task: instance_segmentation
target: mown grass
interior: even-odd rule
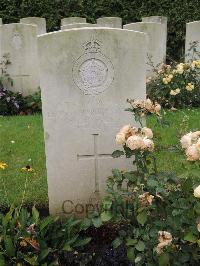
[[[9,202],[17,204],[20,204],[22,199],[26,178],[28,178],[27,189],[27,193],[25,196],[25,200],[26,204],[31,204],[35,203],[41,206],[47,206],[48,201],[47,192],[47,183],[45,163],[45,157],[43,136],[42,117],[41,115],[36,115],[32,116],[24,116],[2,117],[0,119],[0,161],[6,162],[8,165],[7,169],[0,171],[1,184],[0,189],[0,205],[4,205],[8,203],[6,198],[2,179],[4,180]],[[25,172],[20,169],[28,165],[30,165],[34,170],[34,172]]]
[[[42,115],[35,115],[33,116],[24,116],[0,117],[0,162],[6,162],[9,166],[4,170],[0,170],[0,206],[6,206],[8,202],[17,205],[21,203],[23,193],[25,185],[26,178],[28,178],[27,187],[25,198],[25,204],[29,205],[35,204],[40,207],[48,207],[47,185],[47,181],[45,163],[45,158],[43,134],[42,119]],[[166,127],[155,126],[156,122],[155,118],[149,117],[147,121],[147,125],[155,130],[157,144],[169,148],[169,146],[177,146],[181,133],[200,129],[200,109],[190,109],[192,110],[170,111],[166,111],[165,119],[170,125]],[[186,161],[182,152],[172,152],[173,149],[167,149],[166,151],[157,151],[158,163],[158,168],[169,171],[175,171],[179,174],[183,174],[185,170],[184,166],[193,169],[194,165]],[[27,173],[22,171],[21,168],[26,166],[29,165],[34,169],[34,172]],[[8,201],[5,193],[5,187],[7,191]]]

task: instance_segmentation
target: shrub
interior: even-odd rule
[[[17,92],[17,93],[7,90],[0,82],[0,115],[6,116],[7,115],[18,115],[31,114],[41,112],[41,98],[40,91],[39,91],[32,95],[24,97],[21,93]]]
[[[118,236],[113,242],[113,246],[117,247],[124,243],[127,247],[127,255],[130,261],[136,265],[197,265],[200,260],[200,243],[199,239],[200,225],[200,200],[199,171],[187,173],[183,176],[179,176],[175,173],[162,172],[158,172],[156,165],[156,158],[154,152],[153,132],[147,127],[136,128],[129,125],[122,128],[116,137],[117,143],[123,146],[123,151],[118,150],[113,153],[113,157],[119,157],[123,155],[127,158],[133,158],[133,163],[134,167],[132,171],[121,171],[117,169],[113,170],[112,174],[107,181],[107,196],[103,201],[101,213],[100,217],[103,222],[112,222],[120,225]],[[196,165],[196,169],[199,169],[199,160],[200,156],[199,141],[200,132],[198,131],[185,136],[181,140],[184,149],[190,149],[191,145],[196,145],[195,155],[197,152],[199,156],[191,156],[187,159]],[[131,106],[129,110],[140,119],[140,123],[142,124],[141,111],[141,107],[152,111],[149,100],[145,102],[130,100]]]
[[[148,97],[154,101],[158,101],[163,107],[172,108],[196,107],[200,107],[200,82],[199,78],[200,74],[200,60],[195,60],[189,63],[181,63],[173,65],[163,65],[161,69],[157,70],[157,71],[153,77],[147,80],[147,91]]]

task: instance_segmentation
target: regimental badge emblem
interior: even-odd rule
[[[101,49],[101,42],[95,39],[91,39],[91,40],[87,42],[83,45],[84,49],[84,54],[79,57],[76,61],[73,67],[72,73],[73,75],[73,79],[76,85],[82,90],[85,95],[96,95],[106,90],[111,84],[114,78],[114,69],[112,64],[109,58],[102,54]]]

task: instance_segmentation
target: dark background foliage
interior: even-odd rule
[[[87,18],[89,22],[95,22],[95,19],[102,16],[119,16],[123,18],[123,24],[140,21],[143,16],[162,15],[168,17],[168,49],[167,53],[169,58],[180,59],[184,52],[185,26],[186,23],[191,21],[200,20],[200,0],[143,0],[68,0],[0,0],[0,17],[2,18],[4,23],[9,23],[18,22],[20,18],[30,16],[36,16],[45,17],[47,20],[47,25],[48,31],[58,30],[60,27],[60,19],[64,17],[73,16],[82,16]]]

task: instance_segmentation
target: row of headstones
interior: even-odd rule
[[[34,93],[40,85],[38,64],[37,41],[37,36],[46,33],[46,22],[45,18],[29,17],[20,20],[20,23],[8,24],[2,24],[0,28],[0,58],[7,54],[9,55],[11,64],[7,66],[7,70],[13,80],[13,86],[6,85],[12,90],[21,92],[25,95]],[[167,18],[163,17],[145,17],[142,22],[128,24],[123,26],[124,30],[130,30],[139,31],[147,33],[149,38],[148,42],[147,63],[147,75],[151,75],[152,71],[152,66],[149,65],[149,57],[155,67],[156,66],[165,61],[166,53],[167,25]],[[69,18],[65,18],[61,20],[61,29],[63,30],[67,29],[91,27],[97,27],[122,28],[122,23],[122,19],[117,17],[106,17],[97,19],[97,24],[93,24],[87,23],[85,18],[75,17],[71,17]]]

